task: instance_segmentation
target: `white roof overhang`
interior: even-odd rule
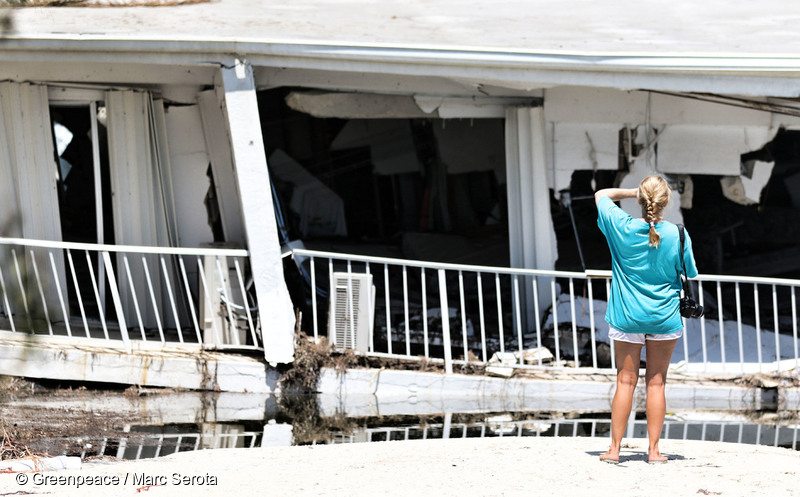
[[[235,58],[244,58],[256,67],[350,73],[357,77],[364,74],[443,78],[524,91],[564,85],[653,90],[789,97],[800,97],[800,57],[693,56],[656,54],[615,54],[543,53],[481,49],[470,47],[416,47],[362,44],[348,45],[270,41],[186,40],[146,40],[56,36],[48,38],[28,39],[11,38],[3,41],[0,60],[24,63],[56,61],[101,64],[129,63],[168,66],[204,66],[229,63]]]
[[[304,0],[222,0],[183,6],[142,8],[26,8],[13,11],[14,33],[0,41],[0,62],[30,63],[52,61],[104,64],[147,64],[163,67],[196,67],[230,63],[234,57],[249,60],[257,70],[308,71],[352,76],[354,88],[360,76],[394,75],[400,78],[439,78],[472,87],[479,95],[482,86],[521,92],[562,85],[784,97],[800,97],[800,40],[795,33],[800,17],[800,6],[779,0],[757,2],[673,1],[605,2],[574,0],[567,10],[559,0],[513,0],[491,3],[468,0],[407,0],[403,2]],[[343,78],[342,89],[350,89]]]

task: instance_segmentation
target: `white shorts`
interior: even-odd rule
[[[673,333],[661,334],[629,333],[620,331],[610,326],[609,327],[609,338],[618,341],[644,345],[646,340],[668,340],[677,339],[681,337],[683,333],[683,329]]]

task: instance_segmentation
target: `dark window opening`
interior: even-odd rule
[[[508,265],[508,247],[505,187],[504,125],[503,119],[346,119],[318,118],[291,109],[285,102],[288,88],[259,92],[260,113],[271,178],[276,187],[279,208],[286,223],[289,240],[301,240],[309,248],[454,262]],[[487,261],[486,243],[495,243],[499,247],[489,253],[500,256]],[[454,250],[440,250],[449,244]]]
[[[88,105],[54,105],[50,108],[58,181],[59,209],[63,241],[70,242],[113,244],[114,238],[106,128],[99,119],[91,114],[93,108],[99,114],[103,108],[101,103],[96,106]],[[72,253],[72,265],[67,266],[69,280],[73,267],[80,292],[80,299],[73,285],[67,285],[70,313],[79,313],[79,299],[84,305],[84,310],[88,317],[99,318],[99,312],[96,299],[90,298],[93,294],[92,275],[96,279],[106,315],[114,309],[104,297],[109,294],[104,268],[95,251],[88,251],[90,263],[84,253]],[[93,131],[93,119],[97,123]]]

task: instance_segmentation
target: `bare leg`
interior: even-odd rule
[[[647,390],[646,409],[647,424],[649,441],[648,462],[664,462],[668,459],[660,453],[658,445],[662,430],[666,411],[665,386],[668,367],[677,339],[672,340],[646,340],[646,373],[645,377]]]
[[[615,354],[617,369],[617,378],[616,389],[612,403],[611,442],[609,450],[600,456],[601,460],[618,461],[621,443],[632,407],[633,397],[638,380],[641,349],[643,345],[619,341],[615,341]]]

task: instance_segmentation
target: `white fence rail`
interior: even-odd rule
[[[454,365],[485,364],[496,353],[512,353],[517,367],[540,366],[603,369],[615,369],[614,349],[604,317],[611,276],[609,271],[569,272],[438,263],[297,249],[291,253],[311,287],[302,327],[314,336],[327,335],[337,344],[369,355],[442,361],[449,372]],[[700,275],[693,284],[706,311],[704,318],[684,320],[686,330],[672,357],[676,367],[695,372],[730,373],[774,372],[800,367],[796,289],[800,280],[719,275]],[[549,363],[539,355],[526,357],[526,349],[548,347],[555,359]],[[361,285],[369,281],[375,291],[363,299]],[[370,309],[358,319],[365,302]],[[337,297],[331,300],[331,280]]]
[[[599,416],[573,419],[551,418],[520,420],[502,419],[466,422],[453,422],[451,414],[445,414],[443,423],[431,423],[381,427],[358,427],[351,431],[332,431],[331,436],[312,441],[309,445],[431,439],[510,437],[588,437],[609,438],[611,426],[610,419]],[[270,446],[264,432],[245,430],[241,425],[219,425],[213,433],[204,432],[152,433],[133,431],[128,436],[93,438],[89,435],[59,439],[51,439],[51,443],[67,446],[62,455],[78,455],[82,457],[104,455],[127,460],[135,460],[166,456],[174,453],[216,448],[253,448]],[[668,415],[661,433],[661,439],[714,441],[782,447],[800,450],[800,426],[789,424],[764,424],[732,419],[688,420]],[[646,419],[642,419],[628,423],[626,438],[648,438]]]
[[[176,453],[208,449],[233,448],[254,448],[262,446],[263,432],[253,431],[246,431],[237,426],[219,425],[227,431],[219,433],[187,432],[156,434],[133,432],[128,436],[120,437],[103,437],[95,439],[91,435],[48,440],[54,444],[66,445],[68,449],[62,455],[77,455],[82,459],[91,456],[111,456],[125,460],[134,460],[161,457]]]
[[[0,237],[0,327],[13,331],[103,340],[104,344],[130,347],[131,341],[177,344],[196,344],[206,348],[262,348],[255,298],[247,279],[249,258],[247,250],[146,247],[57,242]]]
[[[422,425],[355,429],[352,433],[337,433],[331,443],[349,443],[428,439],[507,437],[592,437],[609,438],[611,426],[609,418],[550,419],[511,421],[487,421],[464,423],[448,422],[446,418],[444,423],[430,423]],[[791,448],[800,451],[800,428],[796,425],[771,425],[729,420],[690,421],[667,417],[660,439],[714,441],[751,444]],[[636,420],[628,425],[627,438],[648,438],[646,420]]]

